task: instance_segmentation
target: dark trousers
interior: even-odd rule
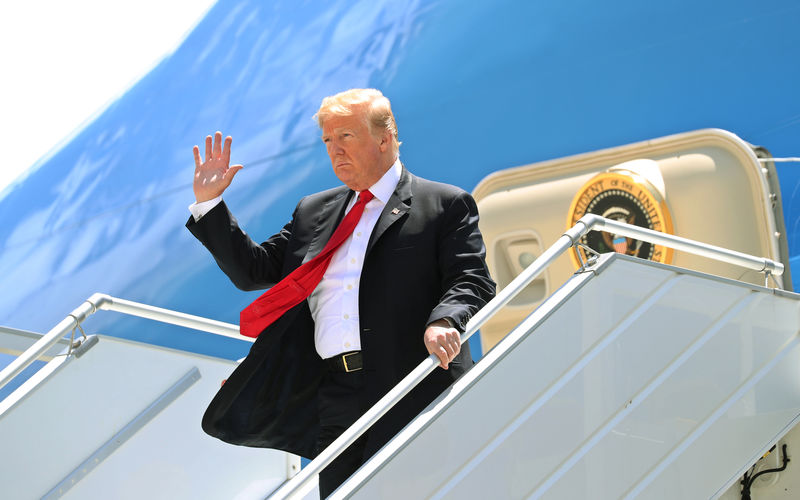
[[[317,445],[318,453],[327,447],[367,410],[363,401],[364,371],[348,372],[327,372],[319,388],[319,412],[321,430]],[[327,498],[342,483],[363,464],[367,432],[341,454],[319,474],[319,482],[320,498]]]

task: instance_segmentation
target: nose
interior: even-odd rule
[[[335,140],[335,139],[328,142],[328,151],[330,155],[333,155],[340,154],[343,150],[339,142],[339,141]]]

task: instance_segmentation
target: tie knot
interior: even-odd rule
[[[365,204],[372,200],[374,196],[369,190],[365,190],[360,193],[357,201]]]

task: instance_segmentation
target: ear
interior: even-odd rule
[[[380,141],[379,148],[382,153],[389,151],[391,144],[391,134],[388,130],[384,130],[380,136]]]

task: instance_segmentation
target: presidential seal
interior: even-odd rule
[[[590,213],[621,222],[671,234],[673,230],[671,218],[663,196],[650,182],[636,172],[622,169],[612,169],[595,176],[582,186],[571,203],[567,223],[568,228],[573,226],[585,213]],[[672,261],[672,249],[605,232],[591,231],[581,239],[581,243],[600,253],[615,252],[668,264]],[[581,257],[586,259],[585,250],[575,247],[571,255],[576,268],[580,266],[577,252],[581,252]]]

